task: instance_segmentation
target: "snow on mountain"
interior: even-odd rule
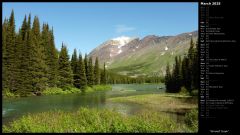
[[[134,38],[123,36],[115,38],[114,38],[111,40],[118,42],[114,45],[118,45],[118,48],[120,48],[128,43],[134,39]]]

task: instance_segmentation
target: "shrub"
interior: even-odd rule
[[[179,93],[183,95],[189,95],[189,93],[187,89],[183,86],[182,88],[181,86],[181,89]]]
[[[63,91],[71,90],[72,86],[68,85],[64,86],[63,89],[62,87]]]
[[[84,92],[93,92],[95,90],[91,87],[87,86],[83,89],[81,90]]]
[[[191,92],[191,96],[198,96],[198,90],[194,90]]]
[[[79,89],[73,87],[69,87],[69,86],[64,89],[66,90],[64,90],[60,88],[55,87],[51,88],[49,88],[43,91],[42,93],[43,95],[47,95],[62,94],[77,93],[81,92],[80,91]]]
[[[192,109],[190,112],[186,113],[185,118],[185,122],[186,124],[192,131],[197,132],[198,128],[198,110],[196,109]]]
[[[15,97],[19,97],[20,95],[12,93],[9,89],[3,89],[3,93],[2,93],[4,98],[10,98]]]

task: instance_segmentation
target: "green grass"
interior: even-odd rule
[[[113,88],[109,85],[95,85],[91,87],[88,87],[90,86],[84,87],[86,88],[82,90],[74,87],[64,87],[63,89],[61,88],[56,87],[52,88],[49,88],[43,91],[42,94],[45,95],[49,95],[64,94],[76,93],[87,92],[92,92],[100,90],[109,90]]]
[[[179,44],[173,50],[163,51],[166,53],[162,56],[159,49],[163,47],[160,46],[165,46],[165,44],[159,44],[155,47],[148,47],[139,51],[136,53],[131,53],[116,60],[115,60],[108,65],[108,69],[114,72],[121,73],[128,73],[126,74],[131,75],[138,74],[136,75],[144,74],[151,75],[157,73],[159,73],[161,77],[165,71],[167,63],[169,63],[171,67],[173,65],[175,60],[175,56],[182,56],[186,53],[189,48],[189,41],[186,41],[186,42]],[[174,54],[173,55],[170,53],[174,52]],[[195,41],[196,39],[197,38],[192,39]]]
[[[45,95],[50,95],[63,94],[78,93],[82,92],[80,91],[81,90],[73,87],[72,87],[68,89],[63,89],[55,87],[53,88],[49,88],[43,91],[42,94]]]
[[[193,132],[185,125],[181,125],[177,124],[169,117],[163,114],[151,112],[146,111],[146,112],[136,115],[126,116],[112,110],[102,109],[104,110],[91,109],[85,108],[81,108],[75,112],[68,112],[58,111],[58,110],[40,113],[34,114],[30,114],[26,115],[6,126],[5,124],[3,127],[3,132],[6,133],[16,132],[17,133],[30,133],[28,132],[35,133],[45,132],[52,133],[63,133],[86,132],[96,132],[94,133],[103,132],[112,133],[131,132],[135,133],[148,132],[164,132],[162,133],[169,132]]]
[[[94,85],[92,88],[96,91],[109,90],[113,89],[112,88],[112,86],[110,85]]]
[[[190,112],[186,113],[185,118],[185,122],[189,129],[194,132],[197,132],[198,128],[198,110],[196,109],[192,109]]]
[[[89,93],[88,92],[100,91],[107,90],[111,90],[112,88],[112,86],[110,85],[93,85],[92,87],[86,86],[88,87],[84,87],[86,88],[81,91],[85,92]]]
[[[150,110],[158,111],[162,111],[179,112],[184,110],[189,109],[197,108],[197,100],[190,100],[193,98],[190,96],[178,94],[172,94],[174,93],[168,94],[169,93],[165,93],[163,94],[148,94],[132,96],[122,97],[117,97],[106,99],[111,102],[133,103],[143,105],[144,108],[148,108]]]

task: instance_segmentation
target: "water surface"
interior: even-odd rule
[[[65,111],[74,111],[81,107],[99,108],[99,109],[103,108],[107,108],[114,109],[123,114],[131,115],[137,112],[142,109],[143,109],[140,105],[132,103],[116,103],[106,101],[107,98],[127,96],[133,95],[146,94],[152,94],[157,93],[155,94],[163,93],[165,90],[163,84],[117,84],[112,86],[112,90],[106,91],[98,91],[90,93],[69,94],[65,95],[56,95],[42,96],[26,97],[15,99],[11,99],[3,100],[2,116],[2,120],[3,124],[6,124],[13,120],[18,118],[25,114],[43,112],[51,110],[58,109]],[[162,87],[162,89],[158,88]]]

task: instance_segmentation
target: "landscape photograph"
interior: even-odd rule
[[[3,2],[2,7],[2,133],[9,133],[194,133],[198,132],[198,108],[199,74],[198,41],[198,2],[159,2],[155,3],[99,2],[63,2],[48,2]]]

